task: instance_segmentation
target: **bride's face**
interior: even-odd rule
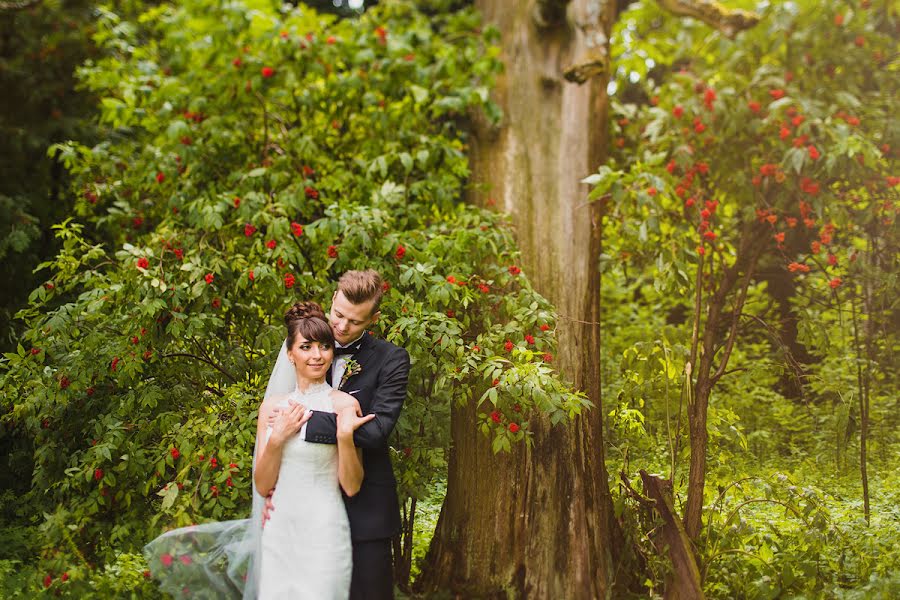
[[[288,350],[288,355],[295,367],[298,378],[303,378],[311,380],[319,380],[324,378],[333,361],[334,353],[331,344],[315,341],[311,341],[298,334],[293,347]]]

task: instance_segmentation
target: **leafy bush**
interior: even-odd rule
[[[75,214],[55,228],[63,250],[41,267],[47,277],[19,315],[29,326],[17,351],[4,356],[3,421],[22,444],[13,460],[31,464],[31,488],[23,499],[42,534],[40,572],[29,585],[37,590],[45,573],[70,573],[61,591],[107,586],[111,594],[139,593],[139,548],[166,527],[245,516],[249,511],[251,449],[260,394],[284,335],[281,314],[296,299],[313,298],[328,304],[335,280],[346,269],[376,267],[388,281],[377,333],[408,348],[413,361],[408,400],[392,442],[403,496],[424,498],[445,469],[451,402],[476,401],[488,407],[473,426],[491,435],[496,452],[530,440],[529,415],[541,410],[557,421],[577,414],[587,402],[560,383],[551,368],[555,314],[515,264],[517,253],[508,227],[499,216],[461,203],[468,177],[464,123],[473,110],[498,118],[487,92],[499,67],[491,29],[483,31],[472,10],[425,17],[408,2],[389,3],[355,21],[338,21],[303,8],[276,9],[259,2],[225,4],[199,0],[151,8],[133,23],[103,11],[94,37],[103,54],[79,71],[84,87],[100,98],[102,139],[94,148],[68,142],[52,149],[74,176]]]

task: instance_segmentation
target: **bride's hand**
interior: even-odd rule
[[[271,436],[269,442],[281,447],[285,443],[300,430],[303,424],[310,418],[311,414],[302,404],[293,403],[287,408],[281,410],[275,419]]]
[[[275,422],[278,416],[283,413],[287,411],[291,406],[299,404],[293,400],[289,400],[289,407],[277,407],[273,408],[267,419],[267,427],[274,427]]]
[[[353,433],[362,425],[374,419],[376,415],[372,414],[361,416],[357,415],[358,403],[355,408],[353,405],[346,406],[341,411],[336,411],[337,415],[337,433],[339,437],[343,436],[352,437]]]

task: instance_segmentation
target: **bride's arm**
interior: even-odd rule
[[[355,399],[345,394],[341,394],[353,402],[343,403],[337,397],[334,402],[337,413],[337,429],[336,433],[338,453],[338,477],[340,485],[346,495],[353,497],[359,491],[364,477],[364,471],[362,463],[362,451],[355,446],[353,436],[354,432],[363,424],[375,418],[374,413],[360,418],[356,412],[356,406]]]
[[[264,404],[260,409],[258,421],[257,441],[259,448],[254,475],[254,481],[258,493],[265,498],[273,489],[277,480],[281,462],[284,444],[294,435],[298,432],[302,425],[310,416],[301,404],[294,404],[289,408],[280,412],[273,425],[271,433],[266,439],[268,417],[273,408],[273,404]]]

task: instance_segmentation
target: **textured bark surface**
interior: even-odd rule
[[[530,451],[520,447],[508,455],[492,455],[488,440],[474,433],[475,406],[454,409],[452,420],[455,444],[450,457],[447,493],[420,588],[445,589],[464,597],[605,598],[611,584],[613,519],[603,452],[599,370],[599,304],[600,204],[587,202],[588,188],[579,181],[603,163],[607,132],[607,72],[596,65],[608,65],[608,39],[616,3],[576,0],[569,2],[565,21],[554,25],[535,19],[535,3],[482,0],[477,2],[487,21],[500,29],[505,70],[494,96],[505,112],[500,127],[476,124],[471,146],[474,190],[471,201],[486,205],[489,198],[512,217],[526,270],[538,291],[554,302],[560,314],[559,347],[555,363],[564,375],[586,393],[597,406],[574,423],[553,428],[547,420],[532,419],[536,445]],[[588,64],[584,84],[569,83],[563,74]]]
[[[672,565],[672,570],[667,577],[665,600],[700,600],[704,599],[699,571],[690,542],[684,528],[673,507],[672,487],[671,482],[658,476],[648,474],[644,469],[640,473],[645,492],[654,502],[654,508],[664,523],[653,535],[653,541],[660,553],[667,555]]]

